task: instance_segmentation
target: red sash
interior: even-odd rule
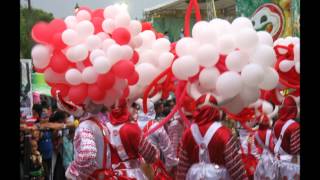
[[[257,158],[253,155],[252,155],[251,151],[252,145],[249,141],[248,144],[248,152],[249,153],[245,154],[243,149],[241,145],[240,148],[242,155],[242,160],[245,166],[246,172],[249,179],[253,179],[253,176],[255,172],[256,167],[258,163],[258,162]],[[251,134],[248,136],[251,138],[255,135]]]

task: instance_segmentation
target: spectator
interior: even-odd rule
[[[31,147],[30,166],[30,170],[29,175],[30,173],[30,179],[33,180],[43,180],[44,178],[43,173],[42,158],[40,152],[39,153],[38,148],[37,141],[33,140],[31,140],[30,143],[31,143]]]
[[[164,38],[168,39],[170,41],[169,35],[168,31],[165,31],[164,34]]]

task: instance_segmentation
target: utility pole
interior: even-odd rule
[[[28,10],[31,11],[31,0],[27,0],[28,4]]]

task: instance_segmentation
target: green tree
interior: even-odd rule
[[[20,7],[20,57],[23,58],[31,58],[31,50],[35,43],[32,39],[31,34],[31,30],[34,24],[35,25],[37,22],[42,21],[49,22],[54,18],[52,13],[49,13],[39,9],[32,9],[30,10],[26,7]]]

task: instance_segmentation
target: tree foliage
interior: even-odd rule
[[[32,39],[31,34],[31,30],[33,26],[34,25],[38,22],[40,21],[49,22],[54,18],[52,13],[49,13],[39,9],[31,9],[31,11],[26,7],[20,7],[20,57],[23,58],[31,58],[31,50],[33,46],[35,43]]]

